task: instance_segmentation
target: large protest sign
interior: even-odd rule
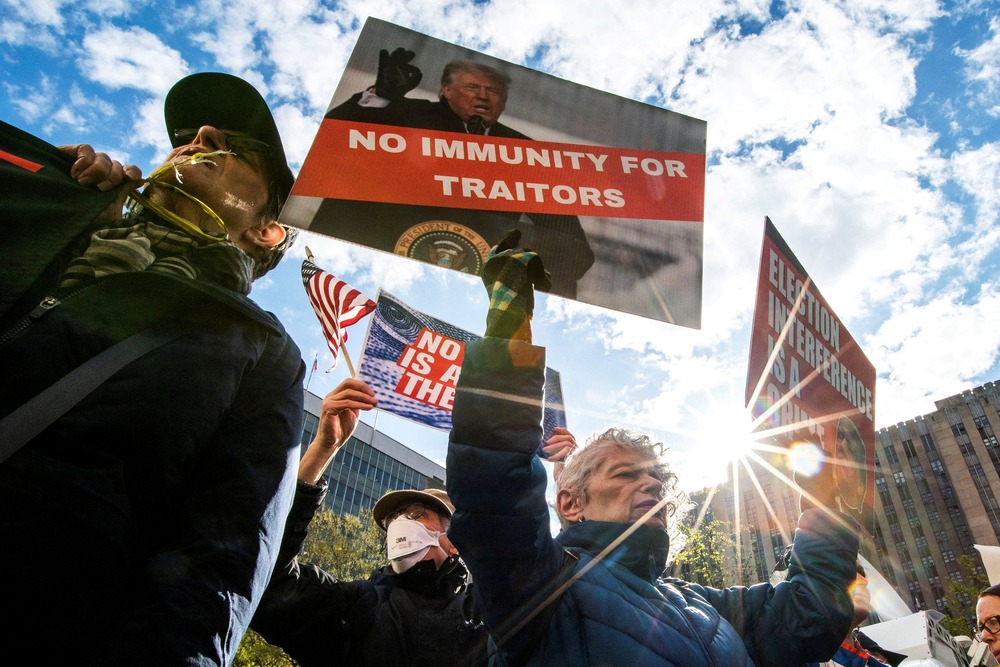
[[[481,337],[412,308],[390,294],[380,290],[376,299],[377,305],[370,322],[364,343],[358,376],[374,390],[379,402],[379,409],[433,428],[446,431],[451,429],[452,404],[464,354],[464,344]],[[543,440],[551,436],[553,428],[567,426],[559,373],[546,367],[545,377],[543,425]]]
[[[282,223],[463,272],[479,274],[488,251],[510,228],[522,230],[521,244],[538,252],[553,276],[551,293],[593,304],[694,328],[700,327],[706,122],[573,83],[375,19],[368,19],[282,213]],[[413,52],[412,59],[395,65],[397,71],[420,70],[419,87],[391,99],[373,95],[380,65],[399,48]],[[453,60],[486,65],[510,80],[507,94],[489,84],[468,94],[457,83],[483,80],[481,70],[442,73]],[[480,135],[463,114],[471,108],[492,124]]]
[[[772,440],[784,446],[807,440],[821,447],[826,456],[836,460],[833,476],[837,486],[841,511],[854,515],[869,531],[873,529],[875,414],[875,369],[768,218],[765,225],[749,359],[746,398],[754,418],[761,420],[758,430],[769,435]]]

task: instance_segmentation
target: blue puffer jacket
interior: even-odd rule
[[[468,344],[453,411],[453,427],[448,455],[448,492],[457,509],[448,533],[471,570],[482,610],[499,646],[491,665],[626,665],[630,667],[719,665],[775,667],[825,659],[832,655],[850,628],[853,606],[846,589],[854,579],[858,535],[816,509],[803,514],[795,538],[795,548],[788,580],[774,587],[767,584],[718,590],[658,577],[665,564],[667,537],[665,532],[642,525],[598,564],[594,558],[628,528],[629,524],[590,522],[573,525],[552,539],[545,496],[545,471],[534,454],[539,443],[544,360],[542,349],[510,341],[489,338]],[[531,618],[531,613],[572,570],[573,581],[545,610]]]

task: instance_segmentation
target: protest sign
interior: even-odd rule
[[[521,244],[538,252],[553,276],[551,293],[688,327],[700,327],[704,201],[706,122],[582,86],[375,19],[368,18],[280,218],[286,224],[470,274],[479,274],[489,249],[513,228],[522,231]],[[377,95],[380,61],[384,70],[399,48],[413,53],[410,60],[393,64],[397,73],[419,71],[417,88],[387,98]],[[464,98],[466,86],[481,87]]]
[[[832,472],[839,494],[839,510],[854,515],[869,531],[873,530],[875,414],[875,369],[768,218],[765,224],[749,358],[746,397],[754,418],[760,420],[757,430],[782,446],[805,441],[815,443],[835,464]]]
[[[465,343],[482,337],[435,318],[410,307],[389,293],[380,290],[376,299],[377,306],[372,316],[364,343],[358,376],[374,390],[379,401],[379,409],[438,430],[450,430],[452,404],[464,354]],[[552,428],[567,426],[559,374],[546,367],[543,441],[552,435]]]

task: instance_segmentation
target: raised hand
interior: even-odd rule
[[[534,300],[534,288],[547,289],[551,286],[550,278],[539,255],[529,249],[517,247],[521,234],[519,230],[512,230],[490,251],[482,272],[482,279],[490,297],[485,336],[531,341],[530,321],[533,314]]]
[[[323,398],[317,433],[300,462],[298,479],[311,484],[317,483],[338,450],[350,437],[354,432],[362,410],[366,411],[375,408],[378,402],[373,391],[364,381],[353,378],[347,378]]]
[[[420,69],[410,63],[415,58],[415,53],[400,47],[390,53],[384,49],[380,50],[378,70],[375,87],[375,93],[380,97],[394,101],[401,99],[418,85],[423,77]]]

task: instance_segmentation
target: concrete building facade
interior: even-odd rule
[[[994,546],[1000,544],[1000,450],[997,434],[1000,430],[1000,382],[993,382],[935,402],[937,411],[879,430],[876,444],[876,541],[881,552],[896,556],[901,569],[884,572],[900,593],[916,610],[927,609],[948,613],[946,598],[949,581],[964,581],[957,559],[964,554],[980,561],[975,544]],[[971,608],[975,600],[961,600],[964,607]]]
[[[947,598],[951,581],[966,582],[957,558],[971,555],[982,573],[980,557],[974,545],[1000,545],[1000,447],[997,435],[1000,430],[1000,380],[935,402],[936,411],[879,430],[876,435],[875,470],[875,533],[862,541],[862,555],[875,566],[913,611],[930,610],[950,614]],[[738,528],[743,558],[750,557],[758,581],[766,579],[791,538],[798,515],[798,495],[763,465],[754,462],[741,469],[737,482],[718,489],[711,501],[712,514]],[[784,475],[792,477],[784,455],[767,455],[767,463]],[[975,599],[959,599],[961,609],[973,611]]]
[[[390,490],[405,489],[445,488],[445,468],[365,423],[359,423],[353,435],[337,454],[324,475],[330,487],[324,503],[335,512],[359,515],[370,511],[377,499]],[[301,443],[303,452],[316,435],[322,398],[307,392],[305,398],[305,417]]]

